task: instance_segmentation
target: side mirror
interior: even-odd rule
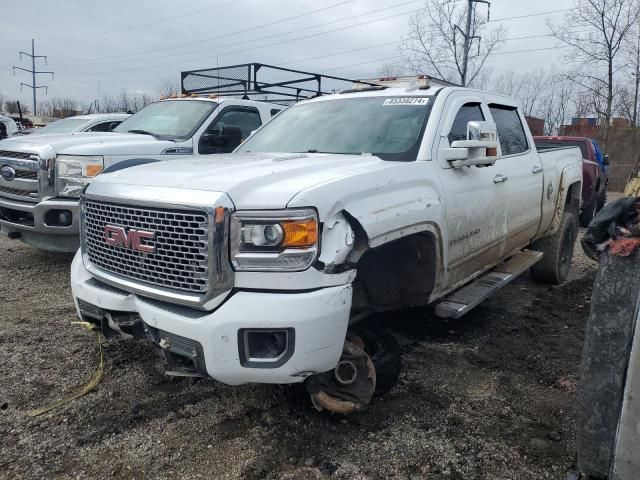
[[[449,161],[454,168],[459,168],[467,166],[482,166],[493,165],[497,159],[497,151],[498,145],[497,128],[495,123],[486,121],[470,121],[467,126],[467,140],[460,140],[452,142],[451,148],[444,150],[445,159]]]
[[[609,156],[608,154],[604,154],[603,157],[603,161],[605,166],[609,166],[610,165],[610,161]]]

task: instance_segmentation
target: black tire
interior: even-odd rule
[[[573,256],[574,247],[578,232],[578,228],[573,214],[566,211],[563,214],[560,226],[557,232],[552,235],[543,238],[537,241],[532,245],[532,249],[543,252],[544,256],[542,260],[535,264],[531,269],[531,273],[534,279],[543,282],[558,285],[564,282],[568,276],[570,269]]]
[[[391,335],[379,330],[358,330],[355,333],[362,339],[365,345],[365,350],[372,360],[376,371],[376,389],[373,396],[382,395],[390,390],[397,384],[401,368],[401,353],[400,348],[395,338]]]
[[[599,209],[598,206],[599,202],[598,199],[599,195],[594,192],[592,200],[584,208],[580,213],[579,220],[581,227],[587,227],[594,217]]]
[[[599,196],[598,201],[597,211],[596,213],[600,211],[607,203],[608,199],[607,192],[607,186],[605,186],[602,192]]]

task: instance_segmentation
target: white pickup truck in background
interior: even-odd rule
[[[344,413],[365,409],[374,393],[393,386],[400,363],[384,364],[380,354],[388,341],[366,322],[372,312],[433,304],[438,316],[458,318],[528,268],[536,279],[561,284],[568,275],[577,234],[583,162],[578,148],[556,149],[538,153],[521,111],[511,98],[465,88],[433,85],[423,78],[406,83],[381,82],[381,86],[364,85],[342,93],[301,102],[283,112],[249,138],[233,154],[143,165],[101,175],[90,184],[83,196],[82,245],[73,262],[71,283],[78,316],[97,325],[108,336],[117,334],[149,337],[167,361],[170,374],[210,377],[229,384],[305,382],[316,407]]]
[[[71,116],[60,120],[55,121],[41,128],[30,128],[16,132],[15,135],[45,135],[87,132],[110,132],[132,114],[128,113],[105,113],[103,114],[91,114]]]
[[[5,139],[0,144],[0,234],[24,241],[38,248],[47,250],[72,252],[78,249],[79,196],[86,184],[105,169],[129,166],[141,158],[150,161],[173,159],[178,155],[206,155],[231,152],[256,129],[284,107],[275,104],[228,98],[187,98],[165,99],[149,105],[120,123],[112,132],[96,132],[21,136]]]

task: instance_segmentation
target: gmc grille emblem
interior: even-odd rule
[[[104,226],[104,237],[107,244],[116,247],[129,249],[145,253],[156,253],[156,246],[145,243],[146,240],[154,239],[155,233],[147,231],[131,229],[127,231],[124,227],[109,225]]]

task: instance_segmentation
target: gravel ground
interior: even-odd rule
[[[297,388],[257,385],[230,387],[209,380],[171,379],[164,375],[162,365],[145,342],[124,340],[104,342],[105,375],[97,390],[38,418],[27,417],[26,413],[88,382],[98,363],[98,348],[94,335],[70,323],[76,319],[69,284],[69,265],[72,257],[41,252],[14,241],[0,240],[0,478],[185,478],[295,479],[306,478],[369,479],[564,479],[574,460],[575,383],[596,265],[585,258],[578,246],[570,280],[559,288],[536,284],[526,274],[457,322],[436,321],[425,310],[393,313],[383,319],[398,339],[403,352],[403,370],[399,384],[382,398],[376,398],[366,413],[346,418],[314,412]]]

